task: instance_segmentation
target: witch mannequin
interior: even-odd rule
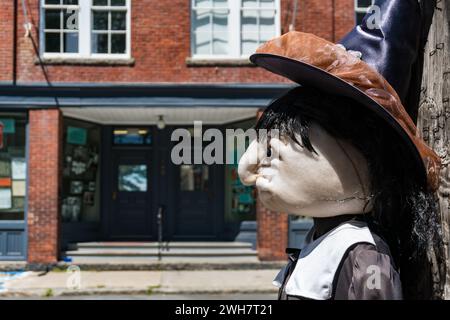
[[[435,203],[434,192],[437,187],[441,159],[415,134],[417,130],[413,120],[418,105],[417,79],[421,79],[421,54],[431,21],[435,1],[399,0],[375,1],[379,14],[376,27],[368,26],[369,16],[337,45],[313,35],[292,31],[261,46],[250,59],[255,64],[300,84],[267,107],[255,128],[261,132],[276,132],[277,134],[261,134],[250,145],[240,160],[238,173],[244,185],[256,185],[261,203],[271,210],[313,218],[314,222],[302,248],[288,249],[289,262],[274,279],[274,283],[279,289],[279,299],[431,299],[437,296],[432,264],[443,270],[443,247],[439,217]]]

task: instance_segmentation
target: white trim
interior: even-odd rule
[[[198,7],[194,6],[195,0],[191,0],[191,45],[191,55],[192,59],[200,59],[205,60],[210,59],[214,60],[221,59],[247,59],[251,54],[242,54],[242,38],[241,13],[243,9],[259,11],[270,10],[275,10],[275,30],[274,37],[277,37],[281,35],[281,9],[280,0],[274,0],[274,7],[244,7],[242,5],[242,0],[228,0],[228,8],[220,7]],[[227,9],[229,10],[228,23],[228,38],[229,54],[225,55],[215,55],[211,52],[213,46],[211,42],[210,49],[211,54],[195,54],[194,32],[194,11],[198,9],[203,10],[213,9],[222,10]]]
[[[79,5],[46,5],[44,0],[40,0],[40,54],[44,58],[61,58],[68,59],[72,58],[76,59],[85,58],[102,60],[106,60],[131,59],[131,0],[125,0],[126,6],[93,6],[93,0],[79,0]],[[110,16],[112,11],[126,11],[126,30],[111,30],[110,25],[107,30],[93,33],[104,33],[108,34],[108,52],[111,52],[111,34],[124,34],[126,39],[125,46],[125,53],[121,54],[107,53],[98,54],[92,52],[93,15],[92,14],[93,11],[107,11]],[[66,30],[62,29],[54,30],[45,29],[45,9],[73,9],[78,10],[78,30]],[[45,32],[53,31],[62,33],[67,32],[74,32],[78,33],[78,53],[49,52],[45,52]],[[110,24],[112,19],[108,19]],[[62,49],[63,43],[60,44]]]

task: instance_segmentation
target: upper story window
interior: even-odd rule
[[[41,55],[48,57],[57,56],[91,58],[128,58],[130,54],[130,0],[41,0]]]
[[[235,58],[246,57],[253,53],[259,45],[275,37],[280,35],[280,7],[279,0],[192,0],[191,35],[192,56],[198,58]]]
[[[79,31],[78,24],[79,0],[45,0],[44,8],[44,38],[45,52],[60,53],[79,53]]]
[[[360,25],[362,23],[363,19],[367,13],[368,9],[375,4],[375,0],[355,0],[355,5],[356,21],[357,25]]]

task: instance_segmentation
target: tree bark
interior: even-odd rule
[[[450,299],[450,277],[449,246],[450,232],[449,228],[450,216],[450,103],[450,0],[438,1],[425,50],[424,66],[418,123],[418,130],[425,140],[437,153],[441,157],[443,166],[441,172],[439,189],[437,195],[440,210],[445,250],[446,272],[445,276],[440,276],[438,270],[435,270],[436,281],[441,288],[442,298]]]

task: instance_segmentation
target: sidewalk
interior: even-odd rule
[[[276,293],[278,289],[271,284],[279,270],[204,270],[202,271],[82,271],[80,273],[52,272],[45,274],[38,272],[27,272],[19,278],[6,281],[3,285],[4,290],[0,293],[0,297],[45,297],[71,295],[98,295],[112,294],[129,295],[176,294],[219,294],[242,293]]]

